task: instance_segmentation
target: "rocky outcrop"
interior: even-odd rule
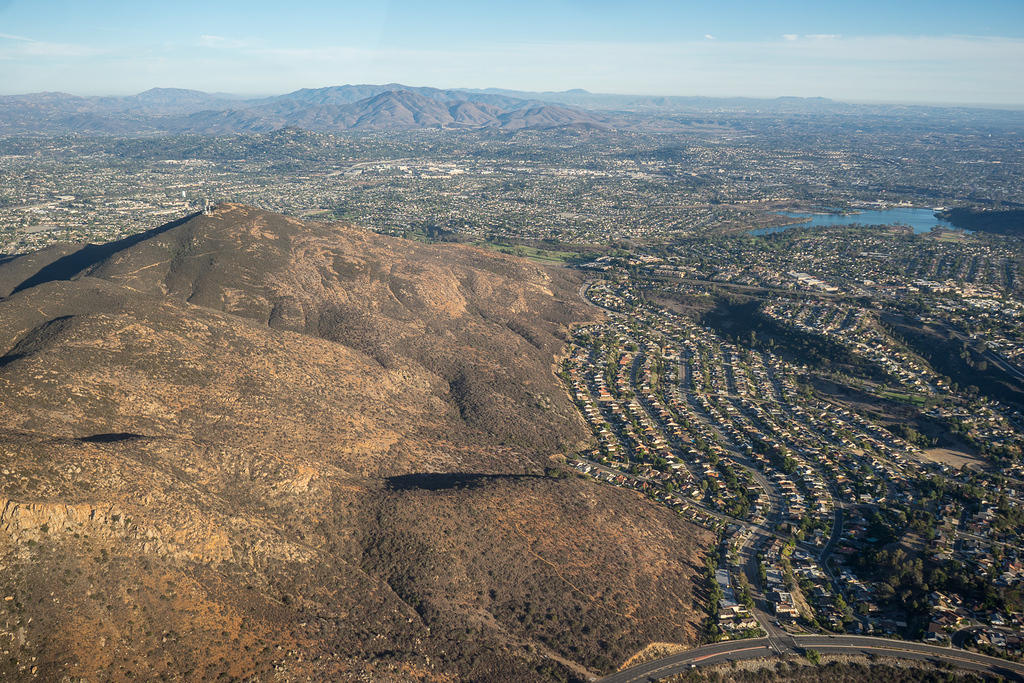
[[[162,530],[156,527],[140,527],[116,505],[84,502],[75,504],[17,501],[0,497],[0,529],[16,543],[31,541],[40,542],[47,537],[80,534],[132,543],[139,552],[156,555],[173,560],[215,564],[235,560],[236,554],[225,531],[202,528],[193,523],[179,528]],[[240,550],[236,553],[240,556],[251,555],[251,550]]]
[[[0,497],[0,528],[15,538],[26,538],[42,534],[79,531],[87,527],[94,530],[124,530],[130,523],[122,512],[113,506],[88,503],[73,504],[38,502],[20,502]]]

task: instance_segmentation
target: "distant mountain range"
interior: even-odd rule
[[[525,129],[625,129],[659,131],[685,130],[695,116],[705,125],[709,115],[724,119],[752,116],[842,118],[889,123],[903,120],[930,127],[941,124],[983,124],[1020,128],[1022,111],[928,106],[844,103],[824,98],[779,97],[774,99],[659,96],[597,94],[578,89],[555,92],[535,92],[494,89],[442,89],[389,83],[378,85],[346,85],[300,90],[279,96],[252,98],[182,89],[155,88],[129,97],[86,97],[50,92],[0,97],[0,135],[35,134],[111,134],[122,135],[176,133],[230,134],[267,132],[289,127],[319,132],[362,130],[470,129],[515,131]]]
[[[370,89],[364,86],[343,86],[335,88],[299,91],[244,108],[197,112],[177,122],[184,130],[210,133],[265,132],[289,126],[316,131],[365,130],[407,130],[423,128],[497,128],[506,129],[574,127],[604,127],[603,123],[588,112],[566,107],[511,98],[438,90],[427,88],[386,90],[358,99],[352,100]]]
[[[195,133],[222,134],[271,131],[287,127],[323,132],[354,130],[407,130],[429,128],[470,129],[494,129],[609,128],[607,117],[572,107],[534,99],[497,94],[388,84],[382,85],[349,85],[300,90],[280,96],[246,99],[223,94],[177,89],[154,89],[128,97],[83,97],[60,93],[41,93],[0,97],[0,134],[44,133],[49,134],[82,133],[118,134],[169,133]]]
[[[701,112],[719,111],[750,112],[760,111],[777,113],[827,111],[832,112],[853,111],[863,106],[845,103],[821,97],[781,97],[770,99],[739,97],[669,96],[605,94],[592,93],[582,88],[556,92],[531,92],[488,88],[468,91],[476,94],[531,99],[548,102],[553,102],[595,110]]]

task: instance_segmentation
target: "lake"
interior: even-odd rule
[[[931,208],[915,208],[897,207],[880,210],[863,210],[859,212],[842,215],[834,214],[819,214],[780,212],[780,215],[796,218],[809,218],[809,221],[791,225],[765,228],[751,231],[752,235],[765,235],[784,231],[791,228],[850,225],[854,224],[869,225],[893,225],[897,224],[910,226],[915,234],[927,233],[936,225],[951,229],[958,229],[949,222],[936,218]]]

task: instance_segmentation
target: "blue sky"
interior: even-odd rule
[[[521,0],[509,3],[394,0],[390,2],[316,2],[93,0],[0,0],[0,94],[56,90],[82,94],[126,94],[157,86],[264,95],[333,84],[396,82],[444,87],[500,87],[551,91],[579,87],[598,92],[725,96],[823,96],[856,101],[952,102],[1024,105],[1024,0],[815,0],[717,0],[712,2],[575,0]]]

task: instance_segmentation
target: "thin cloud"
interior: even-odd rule
[[[107,53],[107,50],[79,44],[47,42],[16,34],[0,33],[0,40],[12,42],[0,48],[0,59],[9,60],[15,60],[31,58],[87,57]]]
[[[802,39],[806,41],[814,41],[837,40],[842,38],[842,34],[805,34],[801,36],[800,34],[783,34],[781,37],[786,41],[798,41]]]
[[[707,40],[716,40],[716,38],[714,35],[710,34],[705,34],[704,37]]]
[[[24,48],[35,44],[23,41],[0,42],[4,92],[27,92],[44,88],[76,91],[84,83],[101,79],[92,92],[107,93],[104,84],[116,83],[121,91],[141,91],[159,82],[207,90],[268,93],[342,83],[397,82],[448,87],[493,86],[532,90],[562,90],[579,86],[593,91],[656,94],[742,95],[768,97],[781,95],[822,96],[843,99],[932,102],[940,92],[946,101],[1021,105],[1024,39],[969,36],[840,36],[832,39],[778,38],[760,41],[708,40],[699,34],[689,41],[658,43],[621,42],[513,43],[483,45],[472,48],[404,49],[350,45],[268,45],[256,40],[238,50],[193,50],[176,57],[166,53],[141,55],[111,52],[101,59],[81,59],[57,71],[43,58],[26,58]]]
[[[249,44],[245,41],[214,35],[205,34],[200,36],[199,41],[199,45],[203,47],[222,49],[236,49],[245,47]]]
[[[30,38],[11,36],[5,34],[0,37],[13,42],[0,48],[0,59],[11,60],[23,60],[29,58],[43,58],[90,57],[111,53],[107,50],[85,45],[66,43],[56,43],[34,40]]]

